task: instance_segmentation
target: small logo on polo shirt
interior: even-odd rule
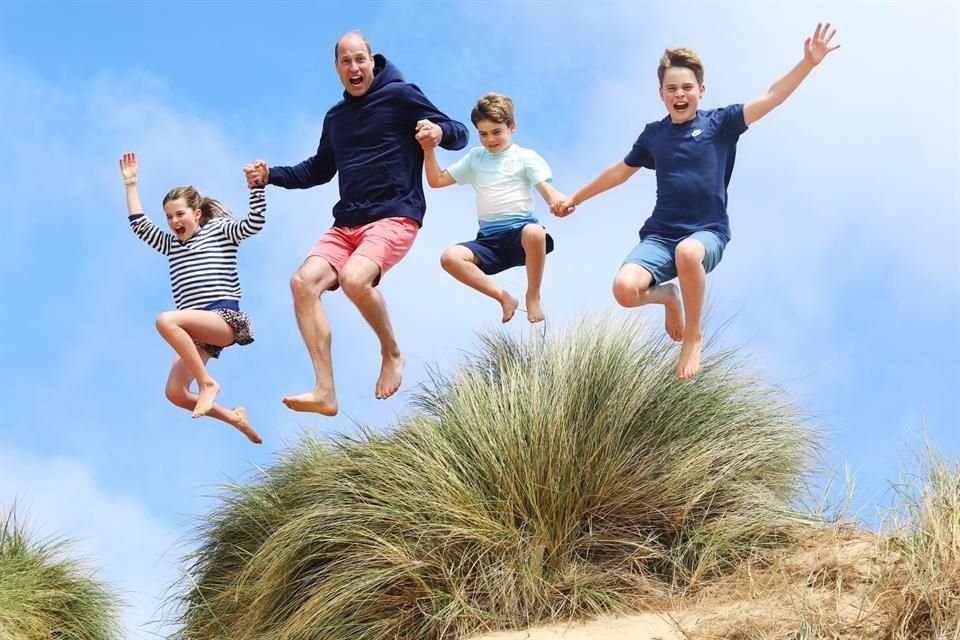
[[[695,129],[694,131],[693,129],[691,136],[695,138],[701,134],[703,130],[701,129]]]

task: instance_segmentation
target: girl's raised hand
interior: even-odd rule
[[[135,180],[137,176],[138,165],[135,153],[131,152],[128,152],[123,154],[122,158],[120,160],[120,170],[125,181],[130,180]]]

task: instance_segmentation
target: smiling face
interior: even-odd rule
[[[659,93],[666,107],[671,120],[675,124],[680,124],[688,121],[695,117],[700,99],[704,96],[705,86],[699,83],[693,70],[685,67],[668,67],[664,73]]]
[[[344,36],[339,42],[337,48],[336,70],[340,79],[346,90],[351,96],[358,97],[365,95],[369,90],[374,78],[374,62],[373,57],[364,39],[358,34],[351,33]]]
[[[496,154],[510,147],[512,143],[512,135],[516,129],[516,124],[508,125],[504,123],[493,122],[488,120],[481,120],[476,124],[481,144],[490,152]]]
[[[185,198],[178,198],[167,201],[163,206],[167,222],[171,230],[181,242],[184,242],[193,236],[200,228],[200,219],[203,212],[199,209],[193,209],[189,207]]]

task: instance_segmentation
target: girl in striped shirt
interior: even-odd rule
[[[205,366],[209,358],[218,358],[223,348],[232,344],[250,344],[253,340],[249,317],[238,308],[241,294],[237,269],[237,249],[241,241],[258,233],[265,223],[265,196],[263,187],[250,189],[250,212],[244,220],[234,220],[221,202],[203,196],[192,186],[174,188],[162,201],[170,234],[144,215],[136,186],[138,165],[135,153],[125,153],[120,160],[120,169],[124,180],[130,224],[134,234],[169,259],[169,271],[176,310],[161,313],[156,320],[157,330],[177,354],[167,381],[166,396],[174,405],[191,411],[194,418],[207,415],[232,425],[255,444],[263,442],[250,425],[244,407],[228,409],[214,402],[221,386],[210,376]],[[197,381],[199,393],[193,393],[190,388],[193,379]]]

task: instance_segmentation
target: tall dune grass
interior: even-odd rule
[[[118,601],[106,586],[94,578],[89,570],[77,561],[66,557],[70,546],[63,540],[32,542],[12,510],[5,515],[0,514],[0,640],[114,640],[119,638],[117,612]]]
[[[948,640],[960,640],[960,460],[946,458],[929,449],[921,460],[920,471],[897,486],[899,499],[897,512],[891,523],[885,544],[886,550],[894,559],[880,582],[879,605],[890,621],[889,637],[894,639],[925,638]]]
[[[817,452],[817,435],[803,426],[781,391],[746,375],[733,352],[708,357],[696,382],[683,384],[674,380],[676,346],[647,336],[640,324],[594,317],[544,339],[519,340],[499,332],[482,337],[479,351],[448,375],[437,374],[415,397],[412,411],[388,432],[364,428],[360,436],[324,442],[308,435],[248,485],[227,487],[220,507],[201,524],[181,592],[179,640],[372,640],[456,638],[473,631],[621,611],[662,599],[730,570],[743,559],[791,537],[808,522],[792,508]]]

